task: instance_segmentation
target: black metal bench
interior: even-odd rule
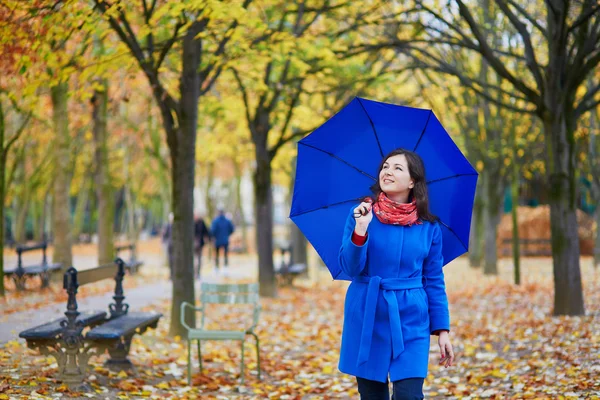
[[[550,238],[519,238],[519,250],[521,256],[552,256],[551,240]],[[512,255],[512,238],[506,238],[502,240],[503,247],[501,252],[502,256],[508,256]]]
[[[28,278],[39,276],[41,280],[41,287],[44,288],[49,286],[51,272],[60,270],[62,268],[62,264],[58,263],[48,263],[46,254],[47,246],[46,241],[38,244],[29,246],[17,246],[16,251],[18,256],[17,267],[6,269],[4,272],[5,276],[11,276],[16,285],[17,290],[25,290],[25,283]],[[42,260],[40,264],[23,266],[22,254],[28,252],[42,249]]]
[[[276,276],[278,281],[280,285],[285,286],[289,286],[293,285],[293,280],[300,275],[307,271],[307,265],[300,263],[292,264],[291,247],[280,247],[281,255],[282,260],[280,266],[275,271]],[[286,258],[286,253],[287,255],[287,261]]]
[[[143,265],[142,261],[137,260],[136,255],[136,248],[135,243],[125,243],[127,244],[116,245],[115,248],[116,257],[119,257],[119,253],[125,250],[129,250],[130,254],[129,261],[125,262],[125,267],[129,270],[131,274],[135,274],[139,268]]]
[[[132,338],[134,334],[142,334],[149,328],[156,328],[162,314],[149,312],[129,312],[129,305],[123,302],[125,298],[122,284],[125,274],[125,262],[118,258],[115,262],[79,272],[72,267],[65,272],[63,285],[68,294],[66,317],[48,322],[20,333],[19,337],[25,339],[29,348],[37,349],[43,354],[55,357],[59,366],[58,379],[77,390],[86,390],[90,388],[83,383],[86,373],[89,357],[109,351],[110,359],[105,363],[109,368],[119,370],[127,369],[133,366],[127,357],[129,353]],[[116,281],[114,300],[109,306],[110,316],[103,310],[79,312],[76,299],[77,290],[79,286],[102,280],[113,277]],[[84,334],[84,329],[90,329]]]

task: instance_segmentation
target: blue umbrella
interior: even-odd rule
[[[351,280],[341,269],[338,258],[345,223],[351,208],[363,197],[372,194],[369,188],[376,182],[378,167],[384,156],[396,148],[403,148],[414,151],[421,156],[425,165],[431,213],[439,217],[443,235],[443,255],[445,264],[468,251],[470,225],[476,185],[478,174],[453,141],[431,110],[394,105],[357,97],[325,123],[306,137],[299,141],[295,183],[290,217],[313,246],[335,279]]]

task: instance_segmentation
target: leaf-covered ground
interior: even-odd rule
[[[137,374],[113,373],[102,367],[105,356],[93,358],[89,382],[95,393],[73,393],[53,379],[57,368],[54,359],[41,356],[15,340],[0,347],[0,398],[85,398],[89,397],[106,398],[297,399],[327,399],[358,398],[354,379],[336,371],[346,282],[331,282],[326,271],[319,271],[313,279],[297,283],[297,287],[281,289],[277,299],[262,299],[263,309],[258,330],[261,341],[262,380],[258,380],[255,372],[256,360],[252,338],[246,341],[246,385],[239,387],[240,342],[203,342],[204,375],[199,373],[194,352],[193,387],[186,386],[186,342],[168,337],[168,317],[160,321],[159,329],[135,338],[130,358],[137,366]],[[590,259],[582,259],[582,273],[587,315],[583,317],[552,317],[553,290],[551,259],[527,259],[523,266],[525,283],[518,287],[512,284],[510,260],[502,260],[500,266],[501,276],[492,278],[483,276],[480,271],[470,269],[461,258],[445,269],[451,306],[452,326],[451,336],[458,358],[454,367],[446,369],[437,366],[438,354],[436,343],[432,340],[429,375],[425,384],[426,398],[472,398],[517,399],[600,398],[600,271],[593,270]],[[245,314],[228,309],[216,315],[226,324],[244,323]],[[165,302],[153,308],[168,316],[169,304]]]

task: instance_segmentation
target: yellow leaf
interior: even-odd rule
[[[126,372],[124,371],[120,371],[117,375],[118,378],[127,378],[128,376]]]
[[[327,374],[331,374],[333,372],[333,368],[332,367],[328,365],[328,366],[323,367],[322,372],[322,373]]]
[[[493,370],[490,375],[491,375],[498,378],[505,378],[506,376],[506,374],[498,370]]]
[[[170,388],[169,384],[165,382],[162,382],[155,386],[160,389],[169,390]]]

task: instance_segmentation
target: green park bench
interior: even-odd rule
[[[123,243],[125,244],[115,245],[115,257],[119,257],[119,253],[126,250],[129,250],[129,260],[125,262],[125,268],[129,270],[131,274],[135,274],[142,265],[143,267],[143,262],[138,260],[136,256],[136,247],[135,243]]]
[[[258,376],[260,380],[260,363],[259,338],[254,331],[258,323],[260,310],[258,283],[246,284],[215,284],[202,282],[201,287],[201,307],[195,307],[186,301],[181,304],[181,324],[187,329],[188,357],[188,385],[191,385],[191,346],[193,341],[198,341],[197,346],[200,370],[202,374],[201,340],[233,340],[241,342],[241,383],[244,384],[244,342],[247,335],[254,336],[256,343],[257,367]],[[235,330],[215,330],[205,328],[205,322],[207,309],[209,304],[223,304],[252,305],[252,324],[246,327],[242,326]],[[185,314],[187,309],[202,313],[200,328],[192,328],[185,321]]]
[[[17,246],[16,251],[18,256],[17,267],[5,269],[4,275],[12,278],[18,291],[24,290],[25,286],[26,280],[30,278],[39,276],[41,280],[41,287],[44,288],[49,286],[50,278],[52,272],[60,270],[62,268],[62,264],[58,263],[48,263],[46,254],[47,248],[47,242],[42,242],[37,244],[28,246]],[[27,265],[23,265],[22,254],[28,252],[35,251],[38,250],[42,250],[42,259],[40,264]]]
[[[88,270],[78,271],[72,267],[65,271],[63,285],[68,295],[67,308],[64,318],[57,319],[26,330],[20,333],[19,337],[25,339],[29,348],[38,349],[41,354],[54,356],[59,367],[57,378],[77,390],[89,389],[83,382],[85,378],[89,357],[107,352],[111,355],[106,364],[108,368],[119,370],[128,369],[134,367],[127,357],[129,353],[132,338],[134,334],[142,334],[149,328],[156,328],[162,314],[151,312],[129,312],[129,305],[124,302],[123,281],[125,274],[125,262],[117,258],[114,263],[105,264]],[[109,306],[110,316],[106,311],[100,310],[79,312],[76,296],[79,286],[96,282],[113,277],[116,281],[114,300]],[[84,335],[84,329],[88,329]]]

